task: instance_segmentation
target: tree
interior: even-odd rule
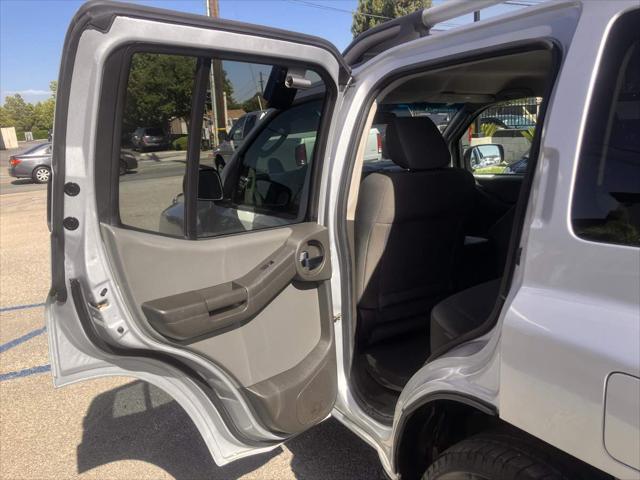
[[[41,130],[49,130],[53,128],[53,124],[55,107],[55,100],[53,97],[42,102],[38,102],[34,107],[34,112],[33,124],[34,128]]]
[[[0,106],[0,127],[8,127],[15,126],[15,121],[11,115],[10,112],[8,112],[6,108],[2,106]]]
[[[5,97],[4,114],[5,118],[13,120],[13,126],[15,126],[17,131],[31,131],[34,123],[34,106],[25,102],[20,94],[16,94]]]
[[[250,112],[259,110],[266,107],[267,103],[260,93],[256,93],[254,96],[242,103],[241,108],[246,112]]]
[[[354,37],[367,30],[391,19],[406,15],[431,6],[432,0],[358,0],[358,6],[353,16],[352,28],[351,29]]]
[[[132,59],[125,105],[124,126],[124,132],[130,132],[139,127],[147,127],[160,126],[166,129],[171,119],[176,118],[184,118],[188,123],[191,111],[191,100],[196,62],[195,58],[176,55],[142,53],[134,55]]]

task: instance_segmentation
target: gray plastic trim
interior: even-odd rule
[[[176,341],[189,343],[242,326],[253,318],[294,280],[298,282],[318,282],[331,279],[331,264],[325,258],[328,242],[328,235],[326,229],[316,224],[300,224],[295,227],[286,243],[244,275],[236,279],[212,286],[166,296],[143,303],[141,307],[151,325],[161,334]]]

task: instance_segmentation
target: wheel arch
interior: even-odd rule
[[[493,405],[461,392],[445,392],[431,393],[404,411],[395,429],[392,456],[393,470],[404,480],[419,478],[437,455],[450,446],[472,435],[504,423],[499,417],[497,408]]]

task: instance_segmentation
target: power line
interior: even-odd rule
[[[308,0],[286,0],[292,3],[296,3],[301,5],[324,10],[333,11],[350,14],[351,15],[357,15],[386,20],[392,20],[393,18],[384,16],[345,9],[333,6],[315,3]],[[507,0],[502,2],[507,5],[514,6],[531,7],[540,4],[543,0]],[[461,26],[461,24],[443,22],[438,25],[452,28]]]
[[[305,0],[288,0],[288,1],[311,7],[325,10],[336,11],[353,15],[359,15],[368,17],[389,20],[393,18],[380,15],[366,13],[344,9],[332,6],[319,4],[315,3]]]

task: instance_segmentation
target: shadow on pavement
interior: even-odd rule
[[[32,179],[26,178],[21,178],[23,179],[18,179],[11,181],[11,184],[14,185],[21,185],[32,184],[36,184]]]
[[[178,480],[203,478],[212,479],[235,479],[261,468],[273,458],[283,453],[281,449],[240,460],[224,467],[216,466],[192,421],[175,401],[160,389],[141,381],[137,381],[101,394],[94,399],[84,420],[82,442],[77,449],[78,474],[118,460],[139,460],[153,464],[161,468]],[[288,442],[286,447],[292,452],[291,467],[297,479],[368,479],[385,478],[376,453],[335,420],[331,419]]]

